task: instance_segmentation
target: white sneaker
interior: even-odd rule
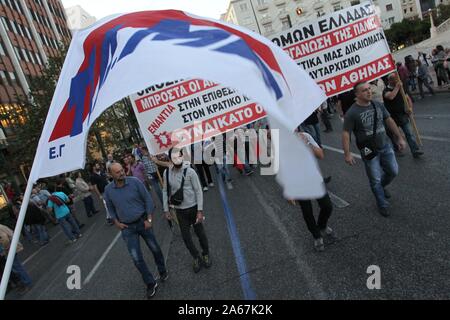
[[[315,250],[320,252],[324,251],[324,243],[322,238],[318,238],[320,239],[315,239],[314,242],[314,248]]]
[[[215,186],[214,183],[210,182],[212,183],[209,183],[209,187],[214,187]]]
[[[233,188],[233,186],[231,182],[228,182],[226,183],[228,190],[232,190]]]
[[[208,187],[205,186],[203,189],[203,191],[208,191],[209,190]]]

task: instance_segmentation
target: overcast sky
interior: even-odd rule
[[[176,9],[186,11],[201,16],[219,19],[221,14],[225,12],[228,6],[230,0],[62,0],[63,5],[67,8],[72,6],[79,5],[91,15],[99,19],[112,14],[119,13],[124,13],[136,11],[168,9]]]

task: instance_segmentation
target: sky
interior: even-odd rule
[[[124,13],[137,11],[150,10],[173,9],[181,10],[201,16],[217,19],[219,19],[221,14],[226,12],[230,0],[62,0],[63,6],[67,8],[72,6],[79,5],[92,16],[96,17],[98,20],[109,15],[117,13]]]

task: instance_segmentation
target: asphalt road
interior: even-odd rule
[[[423,137],[425,156],[420,159],[413,159],[410,153],[398,159],[400,174],[389,188],[392,194],[392,217],[384,218],[379,215],[361,160],[353,168],[345,164],[342,154],[329,149],[341,149],[339,120],[336,116],[332,121],[335,131],[322,135],[323,142],[327,146],[326,157],[320,164],[325,175],[332,175],[329,191],[345,202],[336,200],[330,224],[340,236],[340,241],[326,246],[325,253],[316,253],[313,249],[313,240],[307,229],[298,206],[293,206],[282,198],[280,188],[273,177],[256,174],[250,177],[241,176],[233,169],[234,189],[221,191],[216,179],[216,187],[205,193],[205,225],[209,239],[213,266],[196,274],[192,271],[192,261],[177,229],[169,230],[158,206],[154,231],[163,249],[169,272],[169,280],[159,286],[155,299],[167,300],[174,299],[201,300],[254,298],[259,299],[450,299],[450,293],[450,142],[450,94],[441,94],[418,101],[415,108],[417,124]],[[19,255],[35,282],[32,290],[21,297],[11,290],[7,299],[145,299],[145,288],[117,230],[105,224],[103,211],[93,218],[85,218],[82,206],[77,204],[79,218],[87,224],[83,229],[84,237],[75,244],[67,245],[65,236],[58,227],[51,228],[52,240],[48,246],[41,248],[25,243],[27,249]],[[67,285],[67,268],[72,265],[80,266],[82,289],[68,290]],[[366,285],[368,277],[367,267],[377,265],[381,272],[381,290],[369,290]],[[155,267],[150,251],[143,247],[147,262],[153,271]]]

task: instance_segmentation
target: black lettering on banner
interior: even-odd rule
[[[377,42],[381,41],[385,39],[382,32],[380,32],[350,44],[345,47],[345,54],[347,55],[363,49],[367,47],[371,46]]]
[[[326,76],[331,75],[337,72],[342,71],[346,69],[356,65],[360,63],[361,59],[360,55],[355,55],[355,56],[342,60],[324,67],[313,70],[310,71],[310,74],[313,79],[317,79],[318,77],[322,77]]]
[[[273,38],[272,41],[274,43],[281,47],[285,47],[285,46],[294,44],[300,41],[306,40],[310,38],[315,36],[314,26],[312,25],[307,25],[309,26],[305,26],[300,29],[296,29],[284,35],[280,35],[280,37],[278,38]]]
[[[342,50],[340,47],[339,49],[329,52],[328,52],[324,54],[324,58],[325,62],[329,62],[336,59],[343,57]]]
[[[341,27],[352,22],[362,19],[369,16],[373,14],[374,12],[371,6],[371,4],[367,4],[367,5],[354,8],[353,10],[350,9],[345,13],[338,14],[336,18],[332,16],[330,18],[321,20],[318,23],[319,29],[321,33],[324,33]]]
[[[178,80],[169,82],[168,82],[157,84],[149,87],[144,90],[138,92],[137,94],[138,96],[142,96],[155,91],[163,89],[165,87],[167,87],[183,81],[183,79]]]

